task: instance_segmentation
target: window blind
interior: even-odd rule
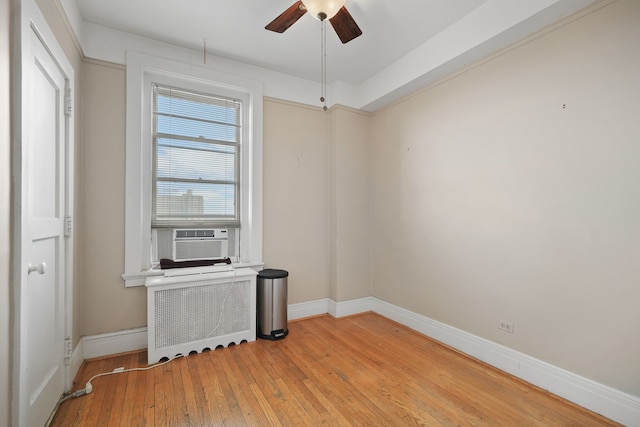
[[[190,227],[194,226],[239,227],[239,153],[241,145],[241,102],[233,99],[187,91],[182,89],[153,84],[153,158],[152,227]]]

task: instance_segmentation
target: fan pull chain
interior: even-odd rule
[[[326,97],[326,87],[327,83],[326,72],[326,19],[321,21],[321,95],[320,100],[323,104],[323,110],[327,112]]]

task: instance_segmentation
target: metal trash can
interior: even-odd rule
[[[264,269],[257,274],[257,334],[259,338],[273,340],[282,339],[288,334],[287,321],[287,310],[288,272],[284,270],[272,269]]]

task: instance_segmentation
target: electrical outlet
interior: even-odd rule
[[[510,322],[507,322],[502,320],[498,320],[498,329],[500,329],[509,333],[514,333],[514,324]]]

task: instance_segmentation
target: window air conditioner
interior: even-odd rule
[[[228,256],[228,244],[227,229],[173,229],[172,244],[173,244],[172,257],[173,261],[200,259],[204,259],[223,258]]]

